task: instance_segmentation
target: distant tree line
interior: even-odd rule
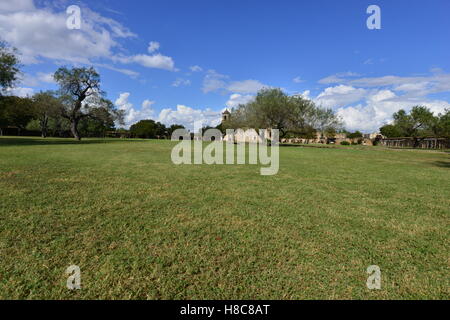
[[[1,128],[14,127],[21,131],[39,131],[42,137],[53,136],[62,137],[71,134],[75,139],[80,140],[82,136],[90,137],[104,136],[107,131],[114,130],[116,124],[123,125],[124,112],[116,108],[112,102],[105,98],[105,94],[100,87],[100,75],[92,68],[71,68],[61,67],[54,73],[54,78],[59,87],[57,91],[40,92],[31,97],[23,98],[9,95],[8,89],[14,86],[20,73],[20,66],[16,50],[7,46],[4,42],[0,42],[0,135],[4,134]]]
[[[184,129],[184,126],[180,125],[172,125],[169,127],[167,127],[163,124],[150,119],[146,120],[142,120],[135,124],[131,126],[129,132],[132,135],[130,136],[135,138],[150,139],[170,139],[174,131],[178,129]]]
[[[124,111],[118,110],[110,100],[106,99],[106,93],[100,89],[100,76],[94,68],[73,68],[61,67],[54,73],[54,80],[59,86],[58,91],[50,91],[40,92],[30,97],[24,98],[10,95],[9,89],[15,86],[20,74],[20,66],[17,51],[0,41],[0,135],[3,135],[2,128],[17,128],[19,134],[24,133],[29,134],[38,132],[43,138],[50,137],[65,137],[72,136],[79,141],[83,137],[103,137],[112,131],[125,134],[130,137],[151,139],[160,138],[170,138],[174,130],[185,127],[178,125],[167,126],[153,120],[143,120],[131,126],[130,130],[115,128],[124,124]]]
[[[54,79],[59,86],[58,90],[41,92],[26,98],[11,96],[9,91],[16,83],[20,74],[20,63],[15,49],[0,41],[0,135],[4,134],[2,128],[15,127],[20,131],[37,132],[44,138],[49,136],[62,137],[72,136],[79,141],[83,137],[103,137],[110,131],[118,131],[115,127],[124,125],[124,111],[117,109],[111,101],[106,98],[106,93],[101,90],[100,76],[94,68],[73,68],[61,67],[54,73]],[[314,138],[319,132],[331,137],[340,132],[346,132],[349,138],[360,138],[364,135],[358,131],[352,133],[344,131],[341,119],[330,109],[317,106],[314,102],[299,95],[289,96],[280,89],[268,88],[259,91],[254,100],[231,110],[231,117],[216,128],[224,132],[228,129],[246,128],[263,129],[279,129],[281,138],[294,137]],[[402,109],[393,115],[394,121],[380,129],[381,134],[388,137],[413,137],[419,142],[422,137],[450,137],[450,109],[436,116],[425,106],[415,106],[409,114]],[[140,121],[131,126],[130,130],[119,129],[132,137],[149,139],[169,138],[176,129],[185,128],[179,124],[167,127],[159,122],[149,119]]]
[[[380,130],[381,134],[389,138],[407,137],[415,139],[417,145],[421,139],[429,137],[439,137],[450,138],[450,110],[447,110],[443,113],[436,115],[424,106],[416,106],[408,113],[404,110],[399,111],[393,115],[393,123],[383,126]]]

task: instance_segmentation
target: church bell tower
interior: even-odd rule
[[[225,122],[229,121],[231,116],[231,113],[227,110],[225,110],[222,114],[222,123]]]

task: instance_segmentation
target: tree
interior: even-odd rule
[[[130,131],[131,134],[136,137],[146,139],[152,139],[161,137],[166,135],[167,131],[166,127],[162,124],[153,120],[142,120],[137,123],[131,126]]]
[[[33,110],[32,102],[30,98],[23,98],[12,96],[0,96],[0,135],[2,135],[1,127],[10,126],[14,126],[19,128],[19,131],[25,128],[32,119],[34,115]]]
[[[408,115],[403,109],[394,114],[394,125],[398,127],[404,137],[417,137],[426,135],[430,134],[431,128],[435,119],[433,114],[427,107],[421,106],[414,106],[411,111]]]
[[[445,128],[448,128],[446,124],[448,120],[448,109],[444,115],[435,116],[426,106],[414,106],[409,114],[404,110],[400,110],[393,115],[394,123],[390,125],[386,125],[380,128],[381,133],[388,137],[409,137],[414,139],[414,147],[418,147],[420,143],[425,137],[434,136],[445,136],[447,132]]]
[[[248,110],[248,120],[252,123],[254,128],[262,129],[271,128],[280,130],[280,137],[284,137],[290,128],[293,112],[293,105],[290,103],[289,98],[281,89],[262,89],[258,93],[254,102],[250,102],[247,106]]]
[[[438,120],[435,132],[437,136],[446,137],[450,138],[450,109],[447,109],[444,114],[440,114]]]
[[[390,124],[392,125],[386,125],[381,128],[380,129],[380,133],[384,136],[388,138],[393,138],[400,137],[402,136],[402,132],[400,128],[398,126],[394,125]]]
[[[58,117],[60,109],[62,111],[62,105],[60,100],[55,96],[54,92],[50,91],[36,93],[32,98],[35,117],[38,122],[42,137],[45,138],[48,136],[49,126],[49,122],[51,118]]]
[[[362,138],[363,136],[363,134],[359,131],[355,131],[354,133],[350,133],[346,136],[350,139],[355,139]]]
[[[289,134],[293,134],[308,137],[313,135],[317,129],[323,132],[335,132],[340,128],[341,124],[340,120],[331,109],[325,109],[318,107],[311,101],[300,96],[289,96],[280,89],[272,89],[260,90],[254,100],[244,105],[239,105],[237,109],[233,109],[231,113],[230,119],[222,124],[222,129],[232,128],[277,129],[280,131],[280,137],[284,137]]]
[[[171,137],[174,131],[178,130],[179,129],[184,129],[186,128],[182,125],[175,124],[171,125],[168,129],[167,127],[167,131],[168,137]]]
[[[332,109],[316,107],[314,115],[315,120],[311,122],[310,126],[311,126],[328,135],[335,135],[338,131],[342,129],[342,122],[340,118],[336,115]]]
[[[325,127],[322,122],[325,122],[320,120],[321,116],[321,112],[316,106],[313,102],[298,95],[289,98],[290,108],[289,124],[290,130],[293,136],[297,136],[307,138],[313,138],[316,132],[319,127]]]
[[[13,86],[17,79],[19,72],[19,61],[16,50],[9,48],[5,42],[0,41],[0,96],[4,90]]]
[[[75,139],[81,140],[81,136],[78,129],[78,126],[81,120],[89,117],[94,118],[99,115],[95,111],[101,109],[109,114],[116,121],[123,124],[123,112],[117,110],[112,103],[104,98],[105,94],[100,88],[100,77],[94,68],[76,68],[68,69],[65,67],[61,67],[56,72],[54,76],[55,80],[60,86],[60,93],[63,104],[62,112],[62,116],[70,121],[70,129]]]
[[[119,116],[123,119],[123,115],[118,115],[118,113],[123,113],[123,111],[116,111],[111,101],[104,99],[101,105],[97,107],[93,107],[90,111],[89,117],[82,119],[80,123],[80,131],[83,135],[93,137],[104,137],[107,131],[113,131],[115,128],[115,122]]]

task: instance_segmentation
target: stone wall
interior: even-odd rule
[[[432,137],[430,138],[389,138],[380,140],[380,145],[387,147],[396,148],[408,148],[431,149],[450,149],[450,138],[436,138]]]

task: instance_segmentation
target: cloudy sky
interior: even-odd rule
[[[0,37],[20,50],[24,73],[21,83],[11,92],[24,96],[40,90],[55,89],[51,74],[60,66],[94,66],[101,72],[103,88],[119,108],[126,110],[128,125],[140,120],[151,118],[167,124],[180,123],[191,127],[193,121],[202,120],[212,125],[218,124],[222,110],[251,100],[256,92],[263,87],[280,87],[290,94],[303,94],[325,107],[333,108],[343,118],[348,129],[372,132],[390,120],[393,113],[402,108],[407,109],[419,104],[428,106],[437,114],[450,106],[450,0],[411,1],[349,0],[344,1],[320,0],[313,1],[199,0],[186,1],[98,0],[0,0]],[[377,4],[381,9],[381,30],[369,30],[365,22],[369,16],[366,11],[370,4]],[[67,8],[74,4],[81,8],[81,29],[67,29]]]

